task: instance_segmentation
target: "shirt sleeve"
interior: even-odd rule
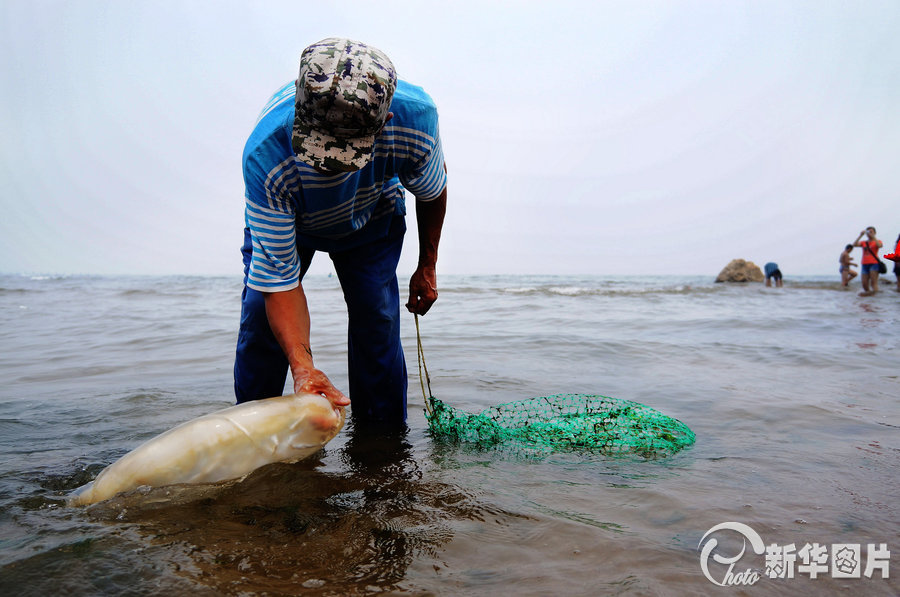
[[[409,168],[401,171],[399,177],[403,186],[413,194],[419,201],[429,201],[437,198],[443,191],[447,183],[447,178],[444,166],[444,159],[437,121],[437,112],[433,111],[426,130],[417,131],[415,138],[416,149],[409,153],[420,157],[411,161]]]
[[[245,211],[245,222],[250,231],[253,249],[248,275],[247,287],[263,292],[276,292],[290,290],[299,286],[300,263],[296,247],[295,210],[292,202],[284,199],[284,194],[279,192],[279,182],[290,178],[294,160],[287,160],[269,172],[264,172],[254,164],[254,160],[245,160],[244,169],[246,206]]]

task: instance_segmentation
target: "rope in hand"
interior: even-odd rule
[[[417,356],[419,372],[419,378],[426,409],[431,417],[433,414],[433,408],[432,403],[433,397],[430,384],[430,379],[425,362],[424,352],[421,338],[418,315],[414,313],[417,337]],[[425,388],[425,383],[427,383],[428,388],[427,395]]]

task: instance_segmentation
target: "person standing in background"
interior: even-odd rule
[[[876,229],[872,226],[870,226],[861,231],[853,245],[857,247],[862,247],[863,251],[861,262],[861,278],[863,290],[860,294],[862,296],[871,296],[878,292],[879,267],[878,250],[884,244],[876,238]],[[865,234],[869,239],[865,241],[860,240]]]
[[[854,247],[852,244],[847,244],[839,259],[840,267],[839,272],[841,275],[842,286],[846,288],[851,280],[857,276],[857,272],[851,269],[851,266],[856,266],[857,264],[852,261],[851,252]]]
[[[894,263],[893,271],[897,280],[897,291],[900,292],[900,234],[898,236],[893,253],[894,257],[893,259]]]
[[[778,263],[770,262],[765,264],[764,268],[767,288],[772,286],[772,279],[775,280],[776,287],[781,288],[783,285],[782,278],[782,274],[777,264]]]

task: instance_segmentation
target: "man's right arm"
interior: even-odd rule
[[[301,285],[287,291],[264,293],[266,312],[270,326],[289,362],[293,381],[294,393],[306,392],[323,395],[336,406],[346,406],[350,404],[349,398],[339,391],[322,371],[315,368],[310,344],[310,318],[305,294]]]

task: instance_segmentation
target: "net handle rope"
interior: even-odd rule
[[[430,383],[430,378],[425,361],[423,346],[421,337],[418,314],[414,314],[417,338],[417,357],[419,373],[419,379],[423,395],[425,406],[429,416],[433,416],[434,413],[432,404],[433,396]],[[429,387],[426,395],[425,383]]]

